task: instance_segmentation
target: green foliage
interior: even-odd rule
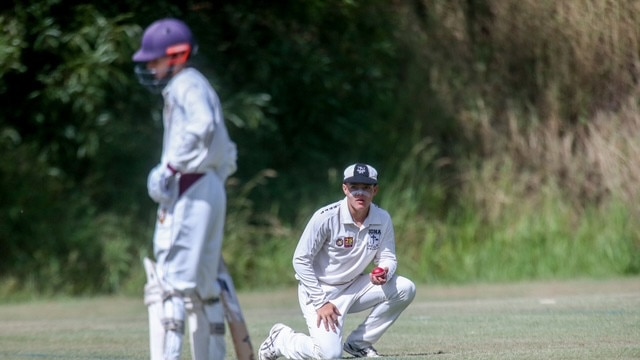
[[[122,162],[130,156],[125,150],[144,146],[114,136],[133,132],[136,127],[122,123],[122,112],[134,112],[135,107],[128,101],[142,98],[129,95],[133,84],[128,53],[135,47],[131,37],[140,32],[140,27],[122,24],[127,16],[107,19],[91,6],[81,6],[74,9],[71,22],[62,22],[50,13],[59,2],[51,1],[16,7],[13,17],[2,17],[10,24],[20,24],[24,30],[8,33],[23,36],[9,43],[23,47],[19,65],[14,65],[3,79],[3,86],[13,89],[2,97],[3,106],[16,111],[4,112],[0,120],[2,150],[11,154],[11,161],[4,162],[0,169],[1,193],[6,201],[1,206],[3,217],[0,229],[3,251],[1,264],[6,276],[16,278],[15,282],[42,293],[89,293],[114,290],[128,270],[121,262],[131,257],[131,251],[116,255],[116,249],[129,248],[141,243],[141,239],[130,243],[136,227],[115,226],[112,221],[106,223],[109,208],[122,210],[119,216],[134,212],[140,207],[128,196],[141,192],[115,183],[119,179],[127,183],[135,172],[127,169],[133,162]],[[104,237],[113,227],[118,229],[120,237]],[[142,141],[145,132],[138,132]],[[120,166],[113,167],[115,158]],[[23,43],[33,44],[28,49]]]
[[[26,70],[24,66],[20,61],[20,56],[23,49],[27,47],[26,43],[24,41],[24,30],[20,23],[16,19],[5,16],[0,16],[0,25],[4,31],[0,37],[0,75],[15,71],[16,72],[22,72]],[[7,89],[0,89],[4,93]]]
[[[602,278],[619,274],[633,273],[638,260],[637,227],[630,220],[630,211],[622,204],[612,204],[611,208],[599,209],[592,208],[582,214],[577,214],[557,192],[550,191],[542,196],[543,203],[531,208],[529,202],[515,202],[507,207],[501,216],[488,224],[482,218],[480,209],[472,209],[466,205],[455,212],[445,222],[431,219],[413,226],[422,237],[414,236],[400,226],[397,232],[403,267],[420,282],[517,281],[523,279],[539,279],[572,278],[585,276]]]
[[[391,2],[379,0],[360,2],[342,0],[264,3],[259,1],[201,2],[94,1],[83,6],[63,0],[12,2],[0,15],[0,107],[0,149],[6,156],[0,167],[0,294],[30,291],[41,294],[138,293],[144,280],[140,259],[150,254],[155,209],[144,188],[147,171],[158,161],[161,144],[161,99],[148,93],[134,81],[131,59],[146,25],[162,16],[184,17],[198,37],[201,52],[194,60],[220,93],[232,137],[239,144],[239,170],[229,182],[225,254],[239,287],[292,285],[291,256],[302,228],[315,209],[340,197],[341,169],[357,160],[371,163],[381,171],[381,192],[376,201],[394,216],[402,271],[418,281],[430,282],[498,281],[541,278],[640,273],[640,231],[631,219],[637,217],[640,148],[636,146],[640,122],[636,87],[639,41],[637,22],[640,15],[632,1],[591,0],[579,2],[479,0]]]
[[[295,234],[276,217],[267,213],[257,212],[254,204],[250,197],[250,193],[257,187],[262,186],[277,174],[272,170],[265,170],[260,173],[240,187],[228,186],[228,211],[226,225],[226,232],[223,256],[236,283],[242,287],[271,286],[275,284],[284,285],[292,283],[292,277],[283,275],[290,273],[291,259],[295,245]]]
[[[199,36],[201,58],[211,59],[213,71],[223,86],[223,100],[226,89],[239,87],[251,94],[269,94],[269,104],[261,107],[267,120],[258,131],[233,131],[240,144],[240,177],[250,178],[263,168],[271,168],[278,172],[279,178],[256,190],[252,195],[259,210],[265,210],[273,200],[272,194],[277,193],[281,202],[291,202],[324,185],[324,173],[309,177],[310,172],[318,173],[328,168],[341,167],[364,157],[371,161],[383,161],[387,137],[379,134],[400,132],[389,122],[393,109],[395,90],[400,85],[395,75],[400,54],[393,42],[393,17],[385,16],[387,5],[384,1],[355,2],[339,0],[257,6],[252,1],[228,2],[218,10],[193,12],[188,18]],[[283,219],[291,220],[297,215],[284,207]],[[303,177],[308,186],[302,188],[296,179]],[[270,149],[266,153],[250,149]]]

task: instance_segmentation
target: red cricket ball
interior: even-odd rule
[[[385,269],[380,267],[377,267],[372,271],[372,275],[377,276],[381,276],[385,275],[386,271]]]

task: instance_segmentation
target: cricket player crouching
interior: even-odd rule
[[[293,256],[293,266],[299,283],[298,290],[299,305],[305,318],[309,334],[297,332],[283,324],[275,324],[259,349],[259,360],[274,360],[281,357],[293,360],[341,358],[343,350],[356,357],[380,357],[373,346],[397,319],[415,297],[415,286],[412,281],[396,274],[397,264],[394,229],[389,213],[371,202],[378,192],[378,173],[372,166],[365,164],[353,164],[345,169],[342,188],[345,197],[341,200],[317,210],[310,219],[301,236]],[[371,311],[364,321],[349,334],[345,334],[345,323],[349,314],[367,311]],[[378,267],[370,273],[365,271],[371,263]]]

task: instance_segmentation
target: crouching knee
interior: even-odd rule
[[[315,345],[314,350],[316,360],[317,359],[340,359],[342,356],[342,348],[340,344],[332,346],[323,346]]]
[[[398,297],[401,301],[409,303],[413,300],[416,294],[416,287],[414,283],[410,280],[404,277],[399,276],[396,282],[398,294]]]

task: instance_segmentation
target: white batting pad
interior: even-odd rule
[[[155,262],[145,257],[143,261],[147,279],[144,289],[144,303],[148,306],[150,358],[152,360],[164,360],[164,343],[165,331],[161,320],[163,316],[162,294],[162,290],[155,267]]]

